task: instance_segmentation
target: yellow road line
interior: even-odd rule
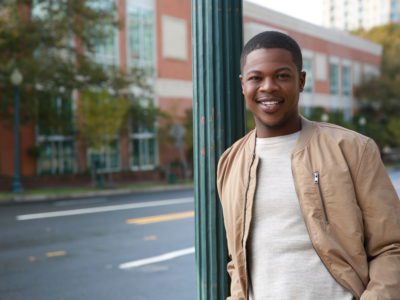
[[[66,251],[54,251],[50,252],[47,252],[46,255],[48,257],[57,257],[64,256],[66,255]]]
[[[186,212],[178,213],[161,215],[145,217],[141,218],[129,219],[125,222],[128,224],[137,224],[141,225],[146,224],[161,222],[177,220],[181,219],[190,218],[194,216],[194,211],[188,211]]]

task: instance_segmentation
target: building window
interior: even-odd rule
[[[120,171],[120,151],[119,140],[117,137],[112,139],[108,146],[106,146],[101,149],[88,149],[89,160],[88,161],[90,170],[91,169],[96,166],[96,170],[101,172]]]
[[[352,88],[351,67],[349,66],[342,66],[341,71],[341,82],[342,90],[343,110],[344,118],[347,122],[351,119],[352,115],[352,107],[351,102]]]
[[[75,169],[74,165],[75,157],[73,131],[74,133],[73,116],[73,109],[72,96],[68,93],[64,96],[58,96],[54,97],[46,92],[42,92],[38,104],[37,140],[38,155],[37,160],[38,164],[37,171],[39,175],[60,174],[73,173]]]
[[[135,133],[131,134],[131,166],[132,170],[150,170],[154,169],[157,164],[157,147],[156,136],[154,128],[152,129],[141,128]]]
[[[38,146],[39,151],[38,164],[38,175],[53,175],[62,174],[73,173],[75,168],[74,167],[75,156],[74,151],[74,142],[71,137],[60,136],[52,136],[40,138]]]
[[[316,80],[325,81],[327,80],[327,56],[321,53],[317,53],[315,57],[316,62],[315,63],[315,69],[316,73],[315,74]]]
[[[150,0],[127,0],[127,18],[128,50],[129,67],[139,68],[143,68],[150,82],[155,78],[155,24],[154,1]],[[132,170],[149,170],[154,169],[157,163],[157,146],[155,128],[149,128],[135,124],[132,127],[132,133],[130,136],[130,164]],[[153,91],[143,91],[142,96],[145,98],[138,100],[142,105],[148,105],[152,102],[153,96]],[[137,101],[137,95],[131,100]]]
[[[313,62],[312,58],[304,58],[303,61],[303,69],[305,70],[306,74],[306,80],[305,84],[304,91],[308,93],[312,93],[314,89],[314,84],[313,79],[314,81],[313,74]]]
[[[136,67],[145,68],[151,76],[154,71],[154,48],[155,32],[154,10],[151,5],[141,5],[133,3],[127,5],[127,20],[128,42],[128,48],[129,62],[131,67]]]
[[[352,87],[351,74],[351,70],[350,66],[342,66],[342,94],[345,96],[350,96],[352,93]]]
[[[391,3],[391,8],[390,17],[392,22],[397,22],[399,18],[398,17],[398,11],[399,13],[398,4],[398,0],[392,0]]]
[[[338,95],[339,93],[339,67],[337,64],[333,63],[331,63],[330,66],[329,71],[330,69],[330,94],[333,95]]]
[[[118,65],[118,50],[117,29],[110,25],[101,25],[103,31],[105,35],[102,39],[95,42],[95,57],[96,61],[104,65]],[[113,11],[116,15],[114,0],[102,0],[100,1],[92,1],[87,4],[91,6],[91,8],[101,11]]]
[[[107,35],[105,38],[100,41],[97,42],[95,48],[95,60],[100,63],[102,64],[109,65],[118,65],[117,37],[116,30],[113,28],[108,28],[106,33]]]

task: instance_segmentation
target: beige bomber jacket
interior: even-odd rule
[[[375,143],[370,139],[354,132],[331,124],[312,122],[302,118],[302,128],[298,142],[292,154],[292,171],[300,206],[311,241],[316,252],[333,277],[353,294],[355,298],[365,300],[400,299],[400,202],[380,157],[379,151]],[[248,299],[248,271],[246,247],[251,223],[253,202],[257,184],[257,167],[260,159],[255,155],[255,129],[225,151],[218,163],[217,184],[223,210],[230,260],[227,267],[231,280],[231,295],[228,299]]]

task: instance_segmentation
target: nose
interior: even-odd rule
[[[260,90],[264,92],[269,93],[276,91],[278,87],[274,79],[274,78],[269,77],[265,77],[260,86]]]

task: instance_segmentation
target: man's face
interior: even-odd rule
[[[300,130],[300,120],[298,110],[299,93],[303,90],[305,79],[305,73],[298,70],[293,60],[292,55],[288,50],[277,48],[259,49],[250,52],[246,58],[241,77],[242,91],[248,108],[254,115],[258,137],[270,137],[290,134]]]

